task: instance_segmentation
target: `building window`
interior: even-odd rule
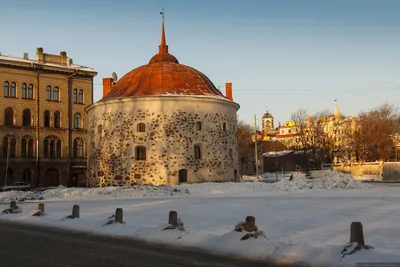
[[[224,121],[223,126],[223,130],[226,131],[226,123]]]
[[[58,87],[54,87],[53,90],[53,101],[59,101],[59,89]]]
[[[194,153],[195,159],[201,159],[201,148],[199,144],[195,144],[197,145],[194,145]]]
[[[3,140],[3,154],[5,158],[8,156],[8,151],[9,153],[9,157],[15,157],[16,151],[16,139],[12,136],[6,136]]]
[[[143,123],[138,123],[137,126],[137,132],[145,132],[145,124]]]
[[[29,84],[28,89],[28,94],[27,98],[29,99],[33,99],[33,85],[31,84]]]
[[[59,128],[61,127],[60,118],[60,112],[58,111],[57,110],[54,114],[54,126],[55,128]]]
[[[48,86],[46,88],[46,99],[47,101],[51,101],[51,88],[52,87]]]
[[[137,146],[135,149],[135,154],[136,154],[135,156],[136,160],[146,160],[146,147],[142,146]]]
[[[202,128],[202,123],[200,122],[196,122],[196,130],[199,130],[199,132]]]
[[[74,152],[74,157],[77,158],[83,158],[84,156],[84,144],[82,139],[80,138],[76,138],[74,141],[74,148],[73,146]]]
[[[14,82],[13,81],[10,85],[10,93],[9,97],[11,97],[15,98],[16,96],[16,83]]]
[[[21,157],[33,157],[33,140],[30,136],[26,136],[22,139],[21,144]]]
[[[74,91],[73,95],[74,93],[73,98],[73,102],[76,103],[77,103],[77,89],[74,89]]]
[[[29,109],[25,109],[24,111],[23,109],[22,120],[22,126],[31,126],[31,113]]]
[[[4,125],[9,126],[13,126],[14,124],[14,113],[12,108],[6,108],[4,114]]]
[[[82,118],[80,114],[78,113],[77,112],[74,116],[74,128],[77,129],[81,129],[82,127]]]
[[[33,157],[33,143],[34,145],[33,139],[29,139],[28,142],[27,156],[29,157]]]
[[[232,159],[233,157],[233,151],[231,148],[229,151],[230,158]]]
[[[4,83],[4,97],[9,97],[9,83],[10,82],[6,81]]]
[[[61,148],[62,150],[61,144],[61,140],[59,140],[59,138],[55,136],[48,136],[44,141],[44,157],[48,157],[53,158],[58,157],[56,158],[61,158]]]
[[[47,109],[44,113],[44,127],[50,127],[50,111],[48,110]]]
[[[97,132],[98,134],[102,134],[102,125],[98,125],[97,128]]]
[[[23,83],[22,86],[22,98],[25,99],[27,98],[27,87],[26,83]]]
[[[288,133],[291,133],[291,130],[289,128]]]
[[[79,91],[78,99],[78,103],[83,104],[83,91],[81,88]]]

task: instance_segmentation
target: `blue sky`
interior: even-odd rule
[[[340,109],[345,115],[356,115],[359,111],[369,109],[387,101],[397,104],[400,98],[400,0],[338,0],[334,1],[316,0],[241,0],[204,0],[200,1],[184,0],[40,0],[0,0],[0,51],[5,55],[21,56],[25,51],[34,59],[36,47],[43,47],[45,52],[57,54],[64,49],[75,63],[93,67],[99,73],[95,81],[95,101],[100,100],[102,91],[101,78],[110,76],[114,71],[121,77],[130,70],[144,64],[157,52],[160,40],[161,22],[160,11],[164,6],[167,41],[170,51],[183,64],[191,66],[203,72],[218,86],[224,86],[225,82],[233,82],[233,99],[240,104],[239,118],[251,124],[255,113],[260,118],[267,109],[281,122],[289,120],[291,113],[300,108],[307,108],[313,113],[326,108],[334,109],[334,99],[337,99]]]

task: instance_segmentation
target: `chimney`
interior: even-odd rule
[[[103,78],[103,98],[108,95],[108,94],[111,90],[114,84],[114,82],[112,78]]]
[[[60,54],[60,59],[61,57],[60,64],[63,66],[67,66],[67,53],[65,51],[61,51]]]
[[[39,47],[38,49],[37,47],[36,56],[36,62],[39,63],[44,63],[44,57],[43,48]]]
[[[227,82],[225,85],[226,91],[226,96],[229,100],[233,101],[232,92],[232,84],[231,82]]]
[[[23,55],[23,59],[25,60],[29,60],[29,56],[28,53],[24,52]]]

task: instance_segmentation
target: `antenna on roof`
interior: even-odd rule
[[[112,74],[112,78],[114,82],[117,82],[118,78],[117,74],[114,72]]]

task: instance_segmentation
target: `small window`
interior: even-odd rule
[[[9,83],[10,82],[6,81],[4,83],[4,97],[9,97]]]
[[[200,144],[199,146],[198,144],[194,146],[194,153],[195,159],[201,159],[201,149]]]
[[[54,114],[54,127],[56,128],[60,128],[61,124],[60,116],[60,112],[58,111],[57,110]]]
[[[73,102],[76,103],[77,103],[77,89],[74,89]]]
[[[23,112],[22,117],[22,125],[25,126],[31,126],[31,113],[29,109],[25,109]]]
[[[136,160],[146,160],[146,148],[143,146],[137,146],[135,150],[136,150],[135,153],[136,151],[135,155],[136,154],[135,156]]]
[[[78,99],[78,103],[83,104],[83,91],[81,88],[79,91]]]
[[[13,126],[14,124],[14,113],[13,109],[9,108],[6,108],[4,114],[4,124],[7,126]]]
[[[59,158],[61,158],[61,140],[59,140],[57,141],[56,152],[56,156]]]
[[[15,82],[12,82],[10,85],[10,97],[16,97],[16,92],[15,94],[16,88],[17,86]]]
[[[291,133],[291,130],[289,128],[288,133]]]
[[[48,110],[47,109],[44,113],[44,127],[50,127],[50,111]]]
[[[224,121],[223,126],[223,130],[226,131],[226,123]]]
[[[143,123],[138,123],[137,126],[137,132],[145,132],[145,124]]]
[[[25,99],[27,98],[27,87],[26,83],[23,83],[22,86],[22,98]]]
[[[51,88],[52,87],[48,86],[46,88],[46,99],[47,101],[51,101]]]
[[[97,128],[97,132],[98,134],[102,134],[102,125],[98,125]]]
[[[29,99],[33,99],[33,85],[31,84],[29,84],[28,89],[28,94],[27,98]]]
[[[231,148],[229,151],[230,158],[233,158],[233,150]]]
[[[59,101],[59,89],[58,87],[54,87],[53,92],[53,101]]]
[[[196,122],[196,130],[200,130],[198,131],[202,130],[202,123],[200,122]]]
[[[82,127],[82,118],[80,114],[78,113],[77,112],[74,116],[74,128],[77,129],[81,129]]]

